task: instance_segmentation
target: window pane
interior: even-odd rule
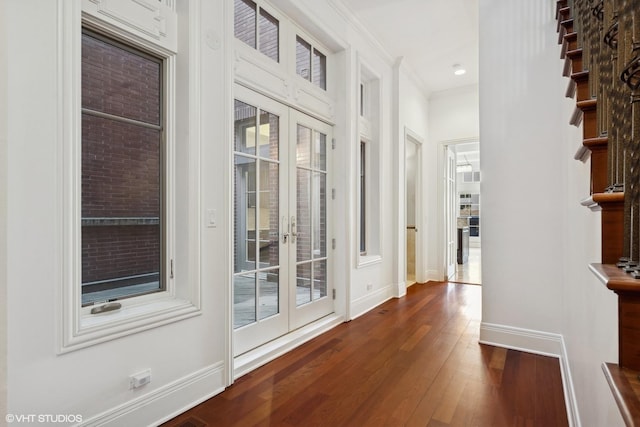
[[[260,162],[260,186],[259,234],[260,238],[259,245],[259,260],[261,268],[272,267],[279,265],[279,164],[262,160]]]
[[[234,120],[235,120],[234,133],[234,146],[235,151],[250,154],[255,154],[256,141],[257,137],[256,129],[257,111],[256,107],[249,105],[235,99]]]
[[[296,73],[305,79],[311,81],[311,45],[298,36],[296,39]]]
[[[97,111],[124,117],[152,124],[159,125],[161,120],[161,99],[159,95],[161,88],[161,60],[149,57],[141,52],[125,49],[114,42],[110,43],[86,33],[82,35],[82,107]]]
[[[234,11],[234,27],[235,37],[253,48],[256,48],[256,4],[250,0],[234,0],[235,4]]]
[[[360,143],[360,252],[365,254],[366,250],[366,182],[365,178],[366,168],[366,144],[363,142]]]
[[[259,25],[260,43],[260,52],[279,63],[279,21],[273,17],[263,9],[260,9]]]
[[[276,269],[258,273],[259,281],[259,319],[261,320],[279,313],[279,300],[278,296],[279,292],[279,270]]]
[[[267,159],[278,160],[279,156],[279,116],[261,110],[260,119],[259,146],[259,156]]]
[[[312,293],[312,288],[311,284],[312,280],[312,262],[308,262],[303,264],[298,265],[296,269],[296,305],[299,306],[308,303],[312,300],[311,291]]]
[[[313,165],[314,168],[319,170],[326,171],[326,142],[327,136],[319,132],[314,132],[314,143],[313,147],[314,151],[313,158],[314,158]]]
[[[82,303],[100,302],[158,291],[165,288],[163,277],[163,248],[162,179],[163,170],[162,115],[162,60],[94,34],[82,33],[82,101],[83,105],[81,154],[82,276]],[[140,124],[131,123],[128,118],[156,126],[152,128]],[[113,117],[104,118],[95,114],[108,114]]]
[[[313,63],[312,67],[313,71],[313,77],[312,82],[321,88],[326,90],[326,56],[321,53],[315,49],[313,49]]]
[[[298,125],[297,128],[296,160],[297,167],[304,167],[308,168],[311,167],[311,146],[312,130],[304,126]]]
[[[159,263],[161,250],[160,228],[159,224],[151,225],[91,226],[84,226],[82,230],[82,304],[104,301],[153,292],[160,290],[160,267]]]
[[[313,300],[316,300],[323,297],[327,296],[327,260],[322,260],[320,261],[314,261],[313,266],[313,292],[312,296]]]
[[[255,270],[256,264],[256,161],[236,154],[235,159],[234,186],[234,273],[250,270]]]
[[[311,199],[311,173],[309,170],[297,168],[296,191],[297,204],[296,209],[296,230],[297,234],[296,241],[297,261],[305,261],[311,259],[311,254],[312,250],[311,243],[311,214],[312,210]]]
[[[82,114],[82,218],[131,217],[160,219],[160,164],[161,136],[160,131],[126,123]]]
[[[238,328],[256,322],[256,273],[251,273],[249,274],[243,274],[234,276],[234,328]]]
[[[326,242],[327,228],[326,205],[327,196],[326,191],[326,174],[321,172],[314,172],[313,177],[313,257],[316,258],[326,257]]]

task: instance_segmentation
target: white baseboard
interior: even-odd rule
[[[427,281],[443,281],[444,275],[443,273],[437,270],[428,270],[427,273]]]
[[[482,322],[480,329],[480,343],[558,358],[560,366],[569,427],[581,427],[577,401],[572,379],[565,343],[562,335],[507,326],[487,323]]]
[[[344,322],[344,317],[336,314],[332,314],[281,337],[235,358],[233,372],[234,380],[288,352],[321,334]]]
[[[393,285],[394,290],[393,293],[394,297],[399,298],[405,296],[407,292],[407,283],[405,282],[401,282],[401,283]]]
[[[83,421],[79,426],[147,426],[158,425],[171,419],[189,409],[221,392],[225,389],[224,378],[224,363],[220,362],[198,371],[107,411]]]
[[[558,334],[549,333],[514,327],[487,323],[482,322],[480,328],[480,343],[548,356],[557,357],[562,357],[562,336]]]
[[[561,341],[562,354],[560,358],[560,364],[563,386],[568,419],[570,427],[581,427],[581,425],[578,407],[577,398],[573,383],[569,361],[569,360],[564,340],[563,337]]]
[[[392,298],[399,290],[399,285],[389,285],[385,287],[369,293],[351,302],[350,312],[351,314],[351,320],[361,316],[379,305]],[[403,283],[405,294],[406,292],[406,284]]]

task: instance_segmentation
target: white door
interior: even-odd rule
[[[456,206],[457,202],[456,187],[456,155],[448,145],[446,148],[445,174],[444,178],[445,184],[445,222],[446,262],[446,279],[449,280],[455,275],[456,271],[457,256],[456,251],[456,232],[457,226],[456,222],[457,213]]]
[[[327,190],[330,152],[326,143],[331,140],[331,127],[241,86],[235,86],[234,117],[234,229],[233,294],[234,356],[242,354],[332,312],[333,308],[329,271],[328,242],[330,222]]]
[[[330,126],[295,110],[290,111],[290,135],[295,143],[290,145],[290,170],[289,187],[291,214],[291,246],[289,262],[293,266],[290,270],[290,326],[292,330],[309,323],[333,312],[333,287],[329,279],[331,268],[329,255],[330,251],[329,231],[331,227],[330,204],[330,182],[328,173],[330,169],[332,130]]]

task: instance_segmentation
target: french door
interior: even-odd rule
[[[330,180],[330,156],[331,126],[236,84],[234,110],[234,228],[233,293],[234,356],[237,356],[333,312],[333,306],[328,239],[330,227],[328,184]]]
[[[445,146],[446,156],[446,162],[444,179],[445,183],[445,214],[446,234],[445,238],[446,242],[446,280],[452,279],[456,272],[457,260],[457,245],[456,241],[457,237],[457,226],[456,221],[457,211],[456,207],[458,198],[456,188],[456,155],[450,146]]]

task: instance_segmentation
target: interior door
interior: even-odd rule
[[[331,226],[328,188],[330,159],[328,145],[331,140],[332,128],[328,125],[241,86],[236,85],[234,109],[234,248],[233,293],[234,357],[242,354],[302,326],[333,312],[332,286],[330,282],[329,231]]]
[[[455,275],[457,259],[456,252],[457,222],[456,224],[457,211],[456,206],[457,202],[456,187],[456,154],[448,145],[446,151],[445,174],[444,178],[445,182],[445,211],[446,269],[446,280],[450,279]]]

